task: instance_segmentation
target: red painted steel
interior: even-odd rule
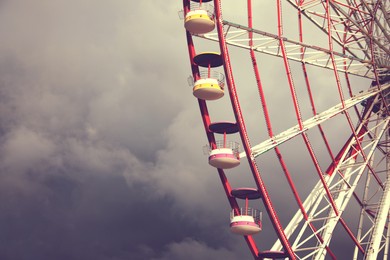
[[[269,138],[273,138],[273,133],[272,126],[264,93],[263,87],[261,82],[260,73],[258,69],[256,56],[253,48],[250,48],[250,54],[257,84],[264,115],[268,131]],[[293,181],[290,174],[279,148],[276,146],[274,150],[279,161],[288,183],[293,193],[295,199],[305,220],[308,220],[308,216],[303,206],[303,204]],[[248,27],[252,29],[253,25],[252,18],[252,4],[251,0],[248,0],[247,7],[248,5]],[[253,46],[253,32],[249,31],[249,41],[250,46]],[[315,227],[310,223],[311,228],[315,231]]]
[[[307,88],[310,102],[312,107],[313,115],[317,115],[317,112],[312,94],[311,88],[306,67],[306,65],[303,61],[301,64],[303,70],[305,81]],[[328,141],[323,129],[321,125],[317,125],[319,130],[326,147],[334,165],[336,164],[335,158],[331,149]],[[364,253],[364,250],[343,219],[344,218],[340,218],[340,222],[349,235],[353,241],[358,247],[361,252]],[[301,43],[303,43],[303,32],[302,13],[301,9],[298,9],[298,16],[299,38]],[[351,98],[353,95],[348,73],[345,73],[348,88]],[[361,120],[359,111],[358,111],[357,107],[353,107],[357,116]],[[302,61],[304,58],[303,46],[301,50],[302,54]],[[343,53],[346,54],[346,47],[343,48]],[[304,1],[299,1],[299,5],[300,7]],[[347,27],[345,28],[344,38],[346,34]],[[357,200],[358,198],[354,192],[354,196]],[[346,69],[347,64],[344,63]],[[345,37],[343,42],[346,42]]]
[[[198,101],[202,119],[207,137],[208,140],[212,149],[217,148],[215,138],[214,133],[209,130],[210,121],[210,117],[208,111],[206,102],[204,100],[198,99]],[[232,209],[234,209],[238,214],[239,210],[239,206],[235,198],[231,194],[232,189],[230,184],[226,175],[222,169],[217,169],[220,179],[229,203]],[[197,65],[192,61],[196,55],[194,44],[192,39],[192,35],[186,30],[186,36],[189,56],[191,63],[191,68],[194,80],[198,80],[200,77],[199,69]],[[245,241],[246,241],[251,252],[256,259],[258,257],[259,251],[255,242],[252,236],[244,236]],[[190,0],[183,0],[183,4],[184,14],[185,16],[190,10]]]
[[[365,251],[362,246],[359,242],[358,240],[350,229],[346,223],[343,218],[340,217],[339,221],[343,227],[345,229],[347,233],[354,243],[358,248],[360,252],[364,254],[365,252]]]
[[[328,35],[328,51],[333,69],[334,77],[340,101],[344,108],[346,100],[342,89],[340,76],[338,71],[333,42],[340,44],[344,55],[354,55],[347,45],[357,40],[353,32],[360,32],[368,37],[369,41],[371,60],[367,62],[373,67],[378,89],[380,85],[380,80],[375,59],[375,51],[374,47],[377,42],[373,37],[375,21],[375,12],[379,9],[380,1],[375,4],[372,13],[360,10],[361,6],[355,3],[355,7],[333,0],[325,0],[320,3],[324,9],[324,14],[316,13],[316,17],[321,17],[324,27],[320,29]],[[262,201],[278,238],[282,245],[284,252],[259,251],[252,236],[244,236],[249,248],[255,259],[261,259],[267,255],[284,256],[294,260],[296,257],[277,215],[255,160],[251,154],[251,147],[237,94],[227,45],[224,32],[222,16],[221,0],[214,0],[216,25],[221,53],[223,59],[226,83],[240,136],[247,159]],[[367,120],[370,116],[371,110],[367,104],[362,114],[359,112],[357,106],[353,107],[359,123],[355,126],[348,111],[343,112],[351,130],[351,136],[338,153],[334,155],[322,126],[318,124],[318,129],[332,162],[326,171],[322,171],[307,134],[304,131],[301,135],[312,160],[335,215],[340,215],[325,180],[324,176],[333,174],[336,167],[341,161],[342,155],[348,152],[351,157],[363,156],[363,160],[368,160],[361,145],[366,134],[371,139],[367,129]],[[277,0],[278,41],[283,60],[295,113],[299,128],[303,130],[303,122],[284,40],[283,31],[281,0]],[[308,217],[300,196],[278,146],[274,150],[302,215],[320,243],[324,242],[322,237]],[[273,130],[254,50],[250,47],[249,50],[269,138],[273,137]],[[302,16],[306,14],[298,7],[298,16],[299,40],[301,44],[301,65],[313,115],[318,115],[304,58],[303,27]],[[205,100],[198,100],[204,126],[211,147],[216,148],[214,133],[210,129],[210,118]],[[232,194],[232,189],[223,170],[218,169],[220,179],[231,207],[238,213],[239,208],[236,199]],[[191,34],[187,31],[187,40],[193,76],[196,81],[200,77],[198,66],[192,62],[195,55],[195,50]],[[354,14],[360,17],[360,24],[356,24],[352,19],[344,19],[332,16],[332,12],[340,14],[337,5],[347,8],[350,16]],[[253,48],[252,0],[247,0],[249,46]],[[363,255],[365,250],[341,216],[339,222]],[[371,166],[367,165],[370,173],[376,180],[379,185],[383,190],[383,184],[375,171]],[[352,88],[348,73],[344,72],[349,97],[353,96]],[[298,6],[308,5],[316,1],[295,0]],[[329,246],[324,246],[331,259],[337,259]],[[189,11],[190,0],[183,0],[185,14]],[[355,192],[353,196],[359,205],[363,206],[363,202],[359,198]],[[356,140],[355,144],[347,150],[352,139]],[[374,218],[375,214],[368,209],[364,210]],[[344,30],[337,30],[340,23],[344,24]],[[381,93],[381,97],[386,105],[386,100]],[[248,197],[244,205],[248,208]],[[344,69],[349,65],[344,61]],[[344,177],[340,170],[337,174]],[[226,143],[226,132],[223,137]],[[385,111],[389,114],[387,105]],[[370,19],[366,18],[371,15]]]
[[[213,132],[209,131],[210,118],[205,100],[198,99],[199,106],[204,126],[207,137],[210,144],[214,150],[216,146],[215,138]],[[199,69],[197,65],[193,62],[193,58],[196,56],[194,45],[191,34],[187,30],[186,35],[188,48],[189,56],[191,63],[191,68],[194,79],[197,80],[199,79]],[[239,206],[235,198],[230,195],[231,191],[231,187],[225,174],[222,169],[218,169],[218,171],[221,181],[229,202],[232,208],[238,210]],[[190,0],[183,0],[183,4],[185,15],[189,11],[190,5]]]
[[[306,66],[306,62],[301,62],[301,64],[304,76],[306,86],[311,106],[313,115],[317,115],[317,111],[314,100],[308,75]],[[332,160],[333,162],[334,160],[334,155],[331,148],[330,147],[328,140],[323,129],[321,125],[319,123],[318,128],[318,129],[326,147],[329,154]],[[301,9],[298,9],[298,20],[299,38],[299,42],[303,44],[303,28],[302,13]],[[301,53],[302,53],[301,57],[302,61],[304,60],[304,54],[305,56],[304,48],[306,48],[302,46],[301,49]],[[299,2],[299,6],[303,5],[304,0],[300,0]]]
[[[295,88],[289,63],[284,42],[283,34],[282,11],[282,5],[281,0],[277,0],[277,8],[278,16],[277,14],[278,28],[279,44],[281,49],[287,77],[291,95],[294,107],[299,128],[302,130],[303,128],[303,123]],[[326,192],[328,198],[337,216],[338,214],[338,210],[332,197],[318,162],[307,136],[304,131],[301,135],[303,139],[320,179]],[[307,215],[303,207],[302,202],[300,202],[300,209],[303,213],[303,217],[308,221]],[[334,253],[330,250],[329,246],[325,246],[327,251],[332,258],[332,259],[336,259]],[[320,234],[316,232],[316,236],[321,243],[324,242]],[[309,226],[315,231],[316,229],[310,221]]]
[[[231,67],[230,63],[230,59],[227,46],[225,39],[223,28],[221,8],[221,4],[220,0],[214,0],[216,23],[219,39],[219,43],[224,62],[224,68],[226,80],[234,113],[240,130],[240,134],[244,149],[247,155],[248,162],[260,193],[261,193],[263,202],[277,235],[290,259],[295,259],[295,255],[287,238],[284,232],[276,212],[273,206],[265,185],[260,175],[255,159],[251,155],[251,146],[247,135],[246,128],[239,103]]]

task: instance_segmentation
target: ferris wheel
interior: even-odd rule
[[[194,97],[198,100],[200,112],[208,142],[208,164],[216,168],[231,208],[230,227],[232,233],[243,236],[254,259],[389,259],[390,235],[390,156],[389,106],[390,102],[390,0],[285,0],[263,1],[273,13],[271,21],[253,7],[260,1],[183,0],[184,24],[192,73],[190,83]],[[247,185],[234,187],[233,172],[240,168],[248,170],[251,182]],[[236,10],[245,10],[245,22],[223,19]],[[263,62],[269,58],[278,65],[279,76],[270,76],[270,68]],[[214,111],[228,111],[234,120],[215,120]],[[227,100],[228,107],[220,100]],[[270,31],[268,24],[275,27]],[[255,18],[259,25],[254,25]]]

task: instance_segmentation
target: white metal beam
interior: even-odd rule
[[[389,169],[390,165],[389,154],[386,154],[387,168],[387,177],[384,192],[381,199],[376,217],[375,219],[372,233],[371,238],[367,247],[367,253],[365,259],[368,260],[376,260],[379,252],[380,246],[382,241],[385,241],[385,246],[388,246],[388,237],[385,235],[384,237],[383,231],[388,220],[390,207],[390,173]],[[388,249],[384,250],[387,252]],[[387,152],[389,152],[387,147]]]
[[[322,202],[323,205],[326,200],[326,195],[321,182],[318,182],[311,193],[304,202],[303,206],[309,218],[308,220],[304,220],[301,212],[298,210],[284,231],[289,238],[295,231],[299,231],[293,244],[294,250],[311,253],[311,255],[315,255],[315,259],[324,259],[325,255],[325,247],[329,245],[333,230],[340,219],[341,215],[336,216],[329,203],[325,203],[325,206],[319,207]],[[337,166],[332,173],[326,176],[326,181],[329,188],[335,199],[340,214],[344,211],[364,170],[374,152],[381,137],[388,127],[389,118],[382,120],[370,130],[370,135],[375,137],[361,148],[366,151],[366,161],[356,161],[356,156],[347,156],[350,152],[352,148],[356,143],[356,139],[351,139],[349,144]],[[307,231],[309,224],[321,220],[326,220],[319,231],[311,231],[309,237]],[[314,250],[312,244],[310,244],[311,251],[305,245],[306,242],[313,239],[317,240],[317,246]],[[280,245],[277,241],[271,250],[280,250]],[[321,234],[323,241],[322,243],[312,234]],[[358,151],[356,155],[362,157],[363,151]],[[342,171],[342,176],[337,173]],[[377,134],[372,133],[376,130]],[[324,216],[327,211],[329,214]],[[365,136],[368,137],[368,132]]]
[[[252,147],[252,156],[256,157],[263,153],[268,151],[298,135],[322,123],[338,114],[367,99],[390,87],[390,84],[383,84],[381,90],[375,88],[371,88],[365,92],[360,93],[357,95],[349,99],[344,101],[344,104],[341,103],[311,118],[304,121],[302,130],[298,125],[294,126],[279,134],[259,144]],[[240,158],[246,157],[245,152],[240,153]]]
[[[252,49],[257,52],[279,57],[282,57],[280,42],[281,38],[285,44],[287,58],[294,61],[301,62],[315,66],[333,70],[333,66],[331,60],[332,53],[336,59],[336,70],[340,72],[347,73],[368,78],[374,79],[374,74],[372,70],[372,61],[368,59],[362,59],[352,55],[348,55],[335,51],[332,52],[328,49],[296,41],[283,37],[256,29],[237,24],[227,21],[223,21],[224,25],[226,44],[233,46],[246,49]],[[209,33],[202,35],[197,35],[195,36],[218,42],[218,33]],[[389,68],[384,68],[382,69],[378,69],[379,75],[388,73]],[[251,38],[253,45],[249,45],[249,32],[253,32],[253,38]]]

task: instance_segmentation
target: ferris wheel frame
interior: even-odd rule
[[[192,37],[197,37],[217,42],[220,48],[227,87],[239,134],[244,150],[240,155],[241,160],[246,158],[262,202],[278,239],[270,250],[259,250],[253,235],[243,235],[255,259],[281,258],[298,259],[323,259],[329,255],[333,260],[338,257],[333,253],[330,243],[334,229],[339,223],[355,244],[354,259],[361,255],[366,259],[375,259],[381,250],[387,258],[390,238],[389,232],[390,184],[378,175],[372,163],[376,150],[382,153],[387,166],[385,175],[389,178],[388,141],[390,88],[389,42],[388,23],[390,14],[386,11],[389,6],[388,1],[378,1],[371,3],[364,1],[298,1],[286,0],[287,3],[296,8],[300,20],[299,29],[302,33],[301,19],[306,18],[321,30],[328,37],[328,48],[307,44],[300,35],[299,40],[288,39],[283,35],[282,0],[277,0],[278,33],[274,34],[253,28],[251,0],[247,0],[248,24],[242,25],[222,20],[222,0],[214,0],[214,15],[217,33],[192,34],[187,30],[186,35],[193,80],[199,79],[201,73],[197,64],[193,61],[197,54]],[[283,59],[296,115],[297,125],[277,134],[273,133],[257,65],[255,51]],[[257,145],[251,145],[242,113],[232,69],[229,52],[229,47],[236,47],[248,50],[252,60],[254,71],[269,135],[269,139]],[[306,74],[308,66],[314,66],[333,71],[339,90],[341,103],[321,112],[316,111],[314,101],[312,104],[313,116],[305,121],[301,116],[290,66],[290,60],[302,63],[302,69]],[[286,227],[282,226],[255,158],[273,149],[278,158],[299,208]],[[302,136],[316,169],[319,181],[305,200],[300,197],[278,146],[297,136]],[[344,113],[352,134],[335,156],[328,147],[332,160],[328,168],[324,171],[320,167],[306,132],[315,126],[323,134],[322,123],[333,117]],[[380,186],[381,194],[376,210],[368,209],[365,201],[356,194],[355,189],[365,172]],[[352,198],[361,205],[359,229],[355,235],[341,215]],[[206,100],[198,99],[199,106],[206,134],[211,147],[216,147],[215,133],[210,130],[211,121]],[[240,208],[223,168],[217,170],[232,210],[237,212]],[[371,79],[373,83],[369,89],[360,93],[355,93],[349,79],[350,75]],[[347,80],[350,97],[345,98],[340,82],[341,73]],[[363,234],[363,224],[364,214],[372,220],[371,228]],[[359,123],[354,125],[347,111],[352,108],[359,116]],[[202,0],[193,1],[183,0],[184,14],[190,12],[191,1],[202,4]],[[356,111],[359,104],[364,104],[364,109],[360,112]],[[336,51],[334,45],[341,46],[342,51]],[[322,8],[324,12],[320,14],[316,12],[317,8]],[[328,145],[326,135],[322,134],[323,140]],[[367,180],[365,188],[370,189]],[[307,78],[306,85],[310,85]]]

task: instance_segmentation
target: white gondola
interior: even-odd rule
[[[259,199],[261,196],[257,189],[249,188],[238,188],[240,189],[235,189],[231,191],[231,195],[236,198],[245,200],[245,207],[237,209],[232,209],[230,216],[230,228],[233,233],[240,235],[253,235],[259,233],[262,229],[262,213],[258,210],[248,207],[248,201],[250,200]]]
[[[223,140],[216,141],[212,146],[207,146],[209,155],[209,164],[214,167],[224,169],[228,169],[236,167],[240,164],[239,149],[239,145],[237,142],[227,141],[227,134],[233,134],[239,132],[239,129],[237,124],[233,122],[214,122],[209,125],[209,130],[214,133],[219,134],[223,134]]]
[[[224,169],[228,169],[233,168],[239,165],[240,164],[239,153],[239,145],[237,142],[227,141],[217,141],[216,144],[217,147],[213,149],[208,146],[209,154],[209,164],[214,167]]]
[[[230,224],[231,231],[236,234],[243,235],[253,235],[259,233],[261,230],[261,214],[259,211],[248,208],[248,211],[245,212],[245,209],[241,209],[239,213],[237,215],[233,209],[231,213]]]

